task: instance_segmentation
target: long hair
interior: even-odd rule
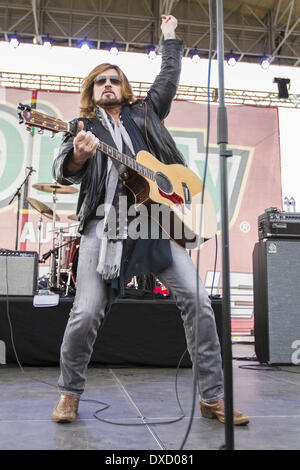
[[[129,104],[135,101],[136,99],[134,96],[131,86],[127,78],[120,68],[116,65],[108,63],[102,63],[94,68],[84,80],[82,86],[80,105],[80,117],[90,118],[95,116],[94,110],[93,93],[94,79],[108,69],[111,68],[115,69],[121,78],[122,80],[121,86],[122,96],[124,100],[124,104]]]

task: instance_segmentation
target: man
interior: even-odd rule
[[[125,194],[123,181],[126,177],[126,172],[98,149],[99,140],[133,157],[139,150],[147,150],[164,163],[185,163],[183,158],[162,122],[169,112],[179,82],[183,45],[175,36],[177,21],[173,16],[162,15],[161,28],[165,39],[162,46],[162,63],[160,71],[144,100],[135,100],[128,79],[116,65],[101,64],[90,73],[84,82],[81,97],[81,118],[71,123],[77,125],[77,137],[65,136],[53,168],[54,177],[61,184],[81,183],[77,212],[80,223],[79,229],[82,234],[78,266],[75,298],[61,348],[61,373],[59,379],[60,397],[52,413],[53,420],[57,422],[69,422],[76,419],[80,397],[84,390],[88,365],[99,328],[123,280],[139,274],[154,273],[174,295],[181,311],[190,357],[194,359],[196,347],[198,360],[199,388],[201,396],[200,407],[203,416],[224,421],[223,379],[220,349],[213,312],[207,292],[199,278],[199,343],[197,348],[194,343],[195,329],[194,320],[196,312],[196,269],[186,250],[174,241],[161,236],[157,239],[130,240],[123,223],[118,226],[117,236],[110,238],[109,217],[103,207],[113,207],[119,222],[123,215],[116,198]],[[248,417],[235,409],[234,424],[248,424]]]

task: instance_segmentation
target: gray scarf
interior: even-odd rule
[[[120,275],[120,270],[123,247],[123,242],[127,237],[127,199],[123,182],[120,176],[122,169],[122,165],[112,159],[108,159],[106,182],[106,188],[104,205],[100,206],[96,214],[104,217],[103,227],[103,231],[100,235],[102,239],[99,256],[97,270],[101,277],[105,280],[116,278]],[[113,124],[105,111],[99,107],[95,107],[95,113],[105,128],[109,130],[118,150],[121,152],[123,147],[122,137],[134,155],[134,152],[130,138],[126,130],[121,121],[119,122],[119,126]]]

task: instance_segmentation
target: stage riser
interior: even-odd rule
[[[124,365],[134,364],[139,365],[167,367],[176,367],[183,353],[186,349],[186,342],[180,313],[173,300],[150,300],[120,299],[113,306],[98,334],[91,361],[99,364]],[[62,298],[57,307],[35,308],[32,304],[32,297],[16,297],[9,299],[9,311],[13,329],[15,345],[21,364],[28,365],[55,365],[59,364],[60,347],[67,322],[73,299]],[[6,310],[6,297],[0,297],[0,339],[6,344],[6,363],[15,363],[16,359],[12,348],[9,327]],[[218,333],[221,334],[221,300],[216,300],[213,304],[217,325]],[[191,367],[191,362],[187,352],[181,364],[182,367]]]

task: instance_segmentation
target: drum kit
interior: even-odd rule
[[[57,198],[57,194],[73,194],[79,190],[71,186],[65,186],[55,183],[40,183],[31,185],[35,189],[52,194],[53,210],[42,202],[30,197],[26,198],[31,207],[37,211],[40,215],[38,226],[38,255],[39,263],[44,263],[50,256],[50,266],[49,279],[46,287],[53,291],[61,293],[66,296],[74,293],[75,289],[78,258],[80,242],[80,234],[76,233],[66,232],[63,227],[58,227],[57,223],[60,219],[56,212]],[[44,216],[52,221],[51,240],[51,249],[41,257],[41,241],[42,219]],[[68,218],[74,222],[69,228],[78,228],[79,223],[75,214],[71,214]]]
[[[44,263],[50,256],[50,267],[49,278],[44,279],[44,288],[57,292],[65,296],[74,295],[76,290],[76,284],[77,268],[81,234],[68,231],[72,228],[78,229],[79,222],[75,213],[68,216],[69,220],[73,221],[65,233],[65,228],[56,226],[60,219],[56,212],[57,194],[73,194],[79,190],[71,186],[65,186],[55,183],[38,183],[31,186],[35,189],[52,194],[53,209],[36,199],[27,196],[27,200],[31,207],[37,211],[40,215],[38,226],[38,257],[39,263]],[[135,276],[125,283],[125,288],[135,290],[139,289],[148,290],[152,292],[155,287],[160,284],[158,280],[152,276]],[[41,241],[42,219],[44,216],[52,221],[51,240],[51,249],[41,256]]]

